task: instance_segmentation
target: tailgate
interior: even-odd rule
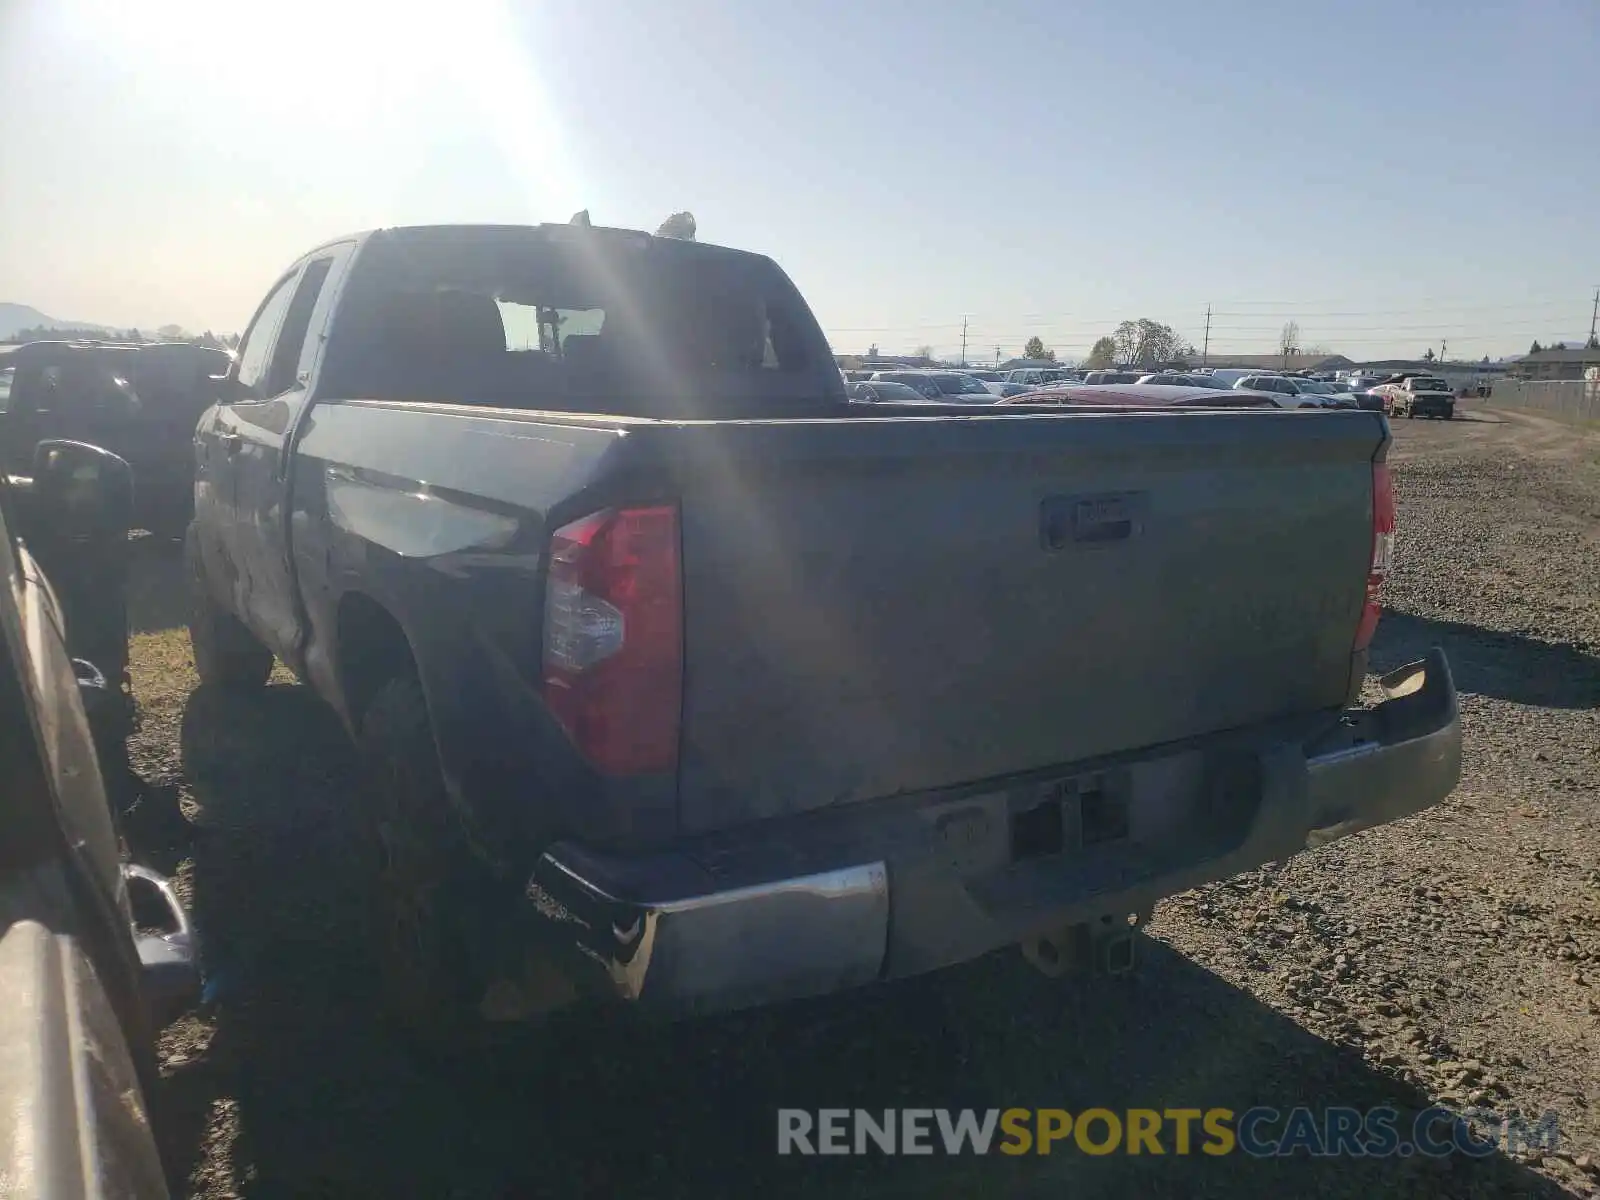
[[[699,444],[681,483],[686,665],[680,786],[682,828],[693,831],[1059,765],[1342,705],[1371,552],[1371,462],[1386,436],[1381,419],[1363,414],[1251,411],[909,418],[725,427]]]

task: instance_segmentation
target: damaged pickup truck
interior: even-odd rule
[[[573,995],[603,995],[649,1011],[683,1015],[760,1004],[927,972],[1015,943],[1045,972],[1130,966],[1137,929],[1160,898],[1436,804],[1459,778],[1458,709],[1448,666],[1439,651],[1386,679],[1383,703],[1357,708],[1395,525],[1385,418],[1368,412],[850,405],[820,327],[787,277],[767,257],[623,230],[550,226],[399,228],[357,235],[314,249],[279,278],[251,321],[223,397],[197,428],[196,516],[189,533],[195,665],[208,686],[261,687],[276,655],[330,703],[355,739],[366,778],[360,809],[370,835],[376,946],[396,1016],[428,1030],[530,1014]]]

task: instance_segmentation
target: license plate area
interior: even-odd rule
[[[1130,776],[1126,770],[1108,770],[1052,781],[1012,799],[1010,818],[1010,848],[1012,862],[1069,854],[1099,845],[1127,841],[1131,832],[1130,807]]]

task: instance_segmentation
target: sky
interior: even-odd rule
[[[653,229],[673,210],[693,210],[702,240],[766,252],[784,267],[813,305],[836,351],[960,353],[963,320],[972,361],[1016,354],[1032,335],[1071,359],[1125,318],[1155,317],[1200,347],[1211,306],[1211,350],[1272,352],[1284,321],[1298,322],[1301,344],[1361,358],[1445,350],[1452,359],[1525,353],[1531,340],[1582,343],[1600,278],[1600,4],[1593,0],[1303,0],[989,0],[985,1],[483,0],[0,0],[0,296],[67,320],[238,331],[278,273],[317,242],[357,229],[414,222],[558,222],[587,207],[595,223]]]

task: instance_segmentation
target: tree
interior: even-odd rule
[[[879,349],[877,344],[873,343],[868,349],[867,356],[870,359],[876,360],[879,356]]]
[[[1100,369],[1109,368],[1115,364],[1117,349],[1115,341],[1110,337],[1101,337],[1095,341],[1084,364],[1087,368]]]
[[[111,336],[114,332],[103,327],[66,327],[39,326],[18,330],[9,337],[2,340],[9,344],[24,344],[34,341],[58,341],[101,340]]]
[[[1035,335],[1028,339],[1024,347],[1024,357],[1031,360],[1048,361],[1055,361],[1055,352],[1051,349],[1047,349],[1039,336]]]
[[[1297,322],[1291,319],[1282,326],[1279,342],[1279,353],[1283,360],[1283,365],[1287,368],[1289,358],[1299,353],[1300,328]]]
[[[1531,344],[1529,353],[1534,354],[1541,353],[1543,349],[1539,341],[1536,338]]]
[[[1435,355],[1431,347],[1427,349],[1422,357],[1425,362],[1431,363],[1434,361]]]
[[[1555,351],[1563,351],[1568,348],[1565,342],[1559,342],[1559,341],[1549,348]]]
[[[696,241],[697,224],[693,215],[690,211],[680,211],[669,216],[657,230],[656,236],[688,241]]]
[[[1147,317],[1136,320],[1125,320],[1118,325],[1111,337],[1117,361],[1127,365],[1152,365],[1173,361],[1193,349],[1169,326]]]
[[[185,331],[181,326],[174,324],[167,324],[159,327],[156,332],[161,338],[170,340],[183,338],[187,336]]]
[[[934,348],[930,345],[923,345],[916,348],[916,354],[926,362],[932,363],[934,355]]]

